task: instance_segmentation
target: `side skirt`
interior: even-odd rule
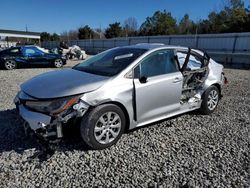
[[[158,117],[144,122],[137,124],[136,125],[136,121],[133,127],[131,129],[143,126],[149,124],[162,120],[173,117],[174,116],[175,116],[188,112],[195,110],[200,108],[201,104],[202,101],[199,101],[195,106],[193,105],[188,104],[188,103],[181,105],[180,109],[176,111],[169,114],[167,114],[163,116]]]

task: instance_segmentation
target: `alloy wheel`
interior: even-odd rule
[[[56,59],[54,63],[55,67],[59,68],[63,66],[63,63],[61,59]]]
[[[16,65],[15,61],[11,60],[7,60],[5,63],[5,65],[6,69],[10,70],[15,69]]]
[[[121,128],[121,119],[119,115],[117,113],[113,112],[108,112],[102,115],[101,115],[97,122],[96,122],[94,130],[94,134],[96,141],[100,143],[101,144],[108,144],[115,140],[118,135],[119,135]]]
[[[207,105],[209,110],[211,110],[211,111],[215,109],[218,103],[219,97],[218,92],[215,90],[211,90],[208,96]]]

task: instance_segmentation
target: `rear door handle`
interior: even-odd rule
[[[182,81],[182,78],[177,77],[175,78],[174,79],[173,83],[177,83]]]

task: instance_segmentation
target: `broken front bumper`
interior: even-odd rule
[[[35,112],[30,111],[25,107],[22,105],[21,105],[17,108],[19,108],[19,113],[22,118],[27,122],[32,130],[35,130],[43,128],[50,124],[51,120],[51,117],[47,115]]]
[[[80,102],[74,105],[73,105],[71,109],[58,115],[59,116],[52,116],[54,117],[41,113],[32,111],[29,109],[24,105],[17,102],[15,102],[17,109],[19,112],[19,114],[24,121],[24,126],[25,130],[30,129],[40,136],[44,138],[54,137],[58,138],[62,138],[63,136],[62,126],[67,123],[70,119],[82,117],[86,112],[89,107],[87,104],[82,101],[78,101]]]
[[[28,109],[23,105],[18,105],[20,106],[17,106],[19,113],[19,114],[24,121],[24,126],[25,132],[29,132],[26,130],[31,130],[35,132],[37,134],[45,138],[48,138],[52,136],[59,138],[63,137],[62,128],[62,123],[60,122],[56,119],[53,120],[52,117],[41,113],[31,111]]]

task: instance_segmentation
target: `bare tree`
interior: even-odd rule
[[[94,37],[94,38],[101,39],[105,39],[106,38],[105,35],[105,30],[104,32],[101,28],[97,28],[93,30],[95,34]]]
[[[63,31],[60,35],[60,40],[63,41],[69,41],[69,36],[68,31]]]
[[[67,31],[63,31],[60,35],[60,40],[63,41],[78,40],[78,31],[76,30],[71,30]]]
[[[125,20],[123,26],[125,33],[126,36],[132,36],[136,35],[136,34],[138,27],[138,23],[136,19],[137,18],[131,17],[129,17],[129,18]]]
[[[68,33],[70,40],[78,40],[79,39],[78,36],[78,31],[76,30],[70,30]]]

